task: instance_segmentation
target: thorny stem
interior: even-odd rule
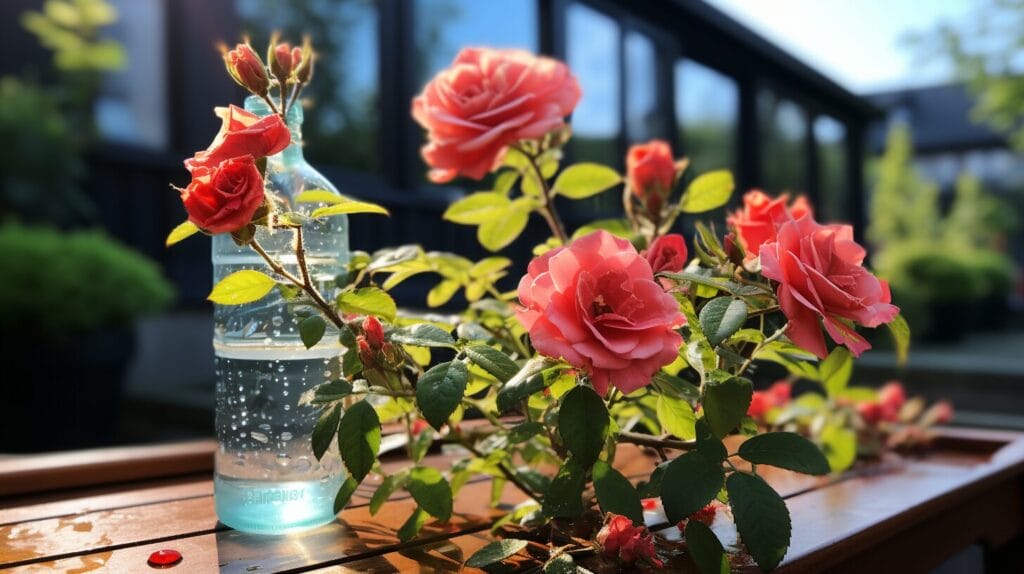
[[[496,465],[507,480],[517,487],[524,493],[535,500],[540,501],[541,497],[518,479],[513,471],[508,468],[502,461]],[[464,439],[460,433],[458,438],[459,444],[471,452],[477,458],[485,459],[487,457],[473,446],[471,442]]]
[[[547,181],[544,177],[537,161],[537,156],[518,146],[512,146],[527,158],[541,186],[541,194],[543,203],[539,211],[546,221],[557,239],[564,245],[569,243],[568,237],[560,217],[553,203],[553,199],[551,191]]]
[[[650,435],[632,432],[624,431],[619,433],[619,441],[635,444],[641,446],[646,446],[654,449],[660,451],[666,448],[689,451],[696,448],[696,443],[692,441],[684,441],[673,439],[662,438]]]
[[[738,376],[744,373],[747,368],[751,365],[755,357],[759,351],[772,342],[780,338],[789,327],[789,323],[786,323],[770,336],[756,346],[749,356],[740,367],[736,374]]]
[[[319,292],[312,283],[306,262],[301,227],[296,232],[296,256],[302,278],[297,277],[285,269],[282,264],[269,255],[255,238],[250,239],[250,246],[265,260],[272,270],[300,288],[307,293],[321,311],[334,325],[340,329],[345,327],[344,321],[339,317],[335,311]]]
[[[274,103],[272,99],[270,98],[268,94],[264,93],[259,95],[268,105],[272,113],[282,115],[282,113]]]

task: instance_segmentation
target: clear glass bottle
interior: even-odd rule
[[[279,533],[322,525],[334,519],[333,499],[346,474],[334,445],[318,463],[309,442],[319,411],[308,405],[299,406],[300,395],[312,387],[338,376],[338,358],[342,352],[336,332],[329,328],[320,343],[307,350],[301,342],[296,317],[276,289],[259,301],[241,306],[215,306],[216,428],[219,444],[215,462],[215,509],[222,524],[248,532]],[[337,193],[336,188],[303,159],[301,134],[302,106],[294,105],[286,117],[293,141],[287,149],[268,159],[266,188],[297,212],[308,214],[320,204],[294,202],[296,195],[307,190],[326,190]],[[333,299],[335,277],[345,270],[349,258],[347,217],[333,216],[303,227],[307,264],[315,283],[328,300]],[[239,248],[227,233],[213,237],[214,283],[243,268],[270,272],[262,258],[249,247]],[[290,229],[269,230],[261,226],[255,236],[265,250],[298,277],[299,273],[292,243],[294,232]],[[260,116],[271,113],[265,102],[251,95],[245,102],[245,109]]]

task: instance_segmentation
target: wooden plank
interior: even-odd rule
[[[217,443],[212,440],[199,441],[150,446],[120,447],[18,457],[0,461],[0,497],[29,493],[107,483],[114,483],[213,471],[213,456]]]

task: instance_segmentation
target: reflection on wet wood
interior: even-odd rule
[[[85,490],[43,493],[24,505],[13,498],[0,499],[0,565],[16,566],[13,571],[146,572],[145,559],[155,550],[174,547],[186,558],[174,571],[259,573],[284,571],[351,572],[459,572],[463,560],[489,541],[489,524],[496,514],[487,507],[491,488],[489,478],[478,477],[465,486],[455,505],[456,515],[448,525],[429,521],[418,539],[399,544],[395,532],[414,509],[414,502],[401,492],[375,516],[370,516],[366,504],[377,483],[367,482],[335,523],[305,533],[274,537],[244,534],[218,525],[213,509],[210,480],[163,480],[103,486],[94,484]],[[888,457],[837,477],[809,477],[767,467],[758,469],[785,497],[795,518],[792,546],[780,572],[926,571],[968,544],[979,542],[1010,549],[1024,540],[1024,442],[1014,433],[949,432],[936,450],[921,456]],[[659,461],[656,455],[627,445],[618,452],[615,465],[635,482],[643,479]],[[736,544],[736,533],[727,512],[721,512],[712,527],[726,543]],[[999,558],[1008,571],[1023,571],[1018,554],[1004,552]],[[500,504],[506,509],[524,499],[513,487],[505,487]],[[451,456],[431,455],[425,462],[443,469],[451,463]],[[684,557],[670,565],[670,571],[691,572],[693,566]],[[740,556],[733,566],[738,571],[757,571]],[[674,525],[662,531],[669,538],[680,538]],[[662,519],[658,511],[647,513],[652,523]],[[743,439],[731,439],[730,451]],[[403,462],[388,461],[389,468]]]

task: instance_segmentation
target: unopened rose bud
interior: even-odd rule
[[[857,405],[857,410],[860,416],[867,425],[876,425],[883,417],[882,409],[878,403],[871,401],[866,401]]]
[[[385,343],[383,326],[377,318],[371,315],[366,317],[363,322],[363,330],[365,335],[365,339],[371,348],[377,351],[381,350]]]
[[[265,95],[269,89],[270,81],[263,63],[248,44],[238,44],[234,50],[226,51],[224,57],[226,66],[233,79],[240,85],[256,95]]]
[[[315,55],[312,49],[310,38],[306,37],[301,50],[301,63],[295,64],[295,72],[296,80],[301,84],[308,84],[312,77]]]
[[[676,175],[676,167],[669,144],[659,140],[654,140],[645,144],[635,145],[630,148],[627,158],[627,178],[629,191],[640,200],[649,215],[657,220],[660,216],[662,209],[667,202],[672,192]]]
[[[358,336],[357,339],[358,352],[361,361],[365,367],[371,367],[377,365],[377,354],[371,347],[366,338],[362,336]]]
[[[293,50],[287,42],[278,44],[274,49],[273,56],[270,63],[272,72],[279,82],[283,84],[287,81],[292,72],[293,67],[297,62],[293,60],[292,54]]]

